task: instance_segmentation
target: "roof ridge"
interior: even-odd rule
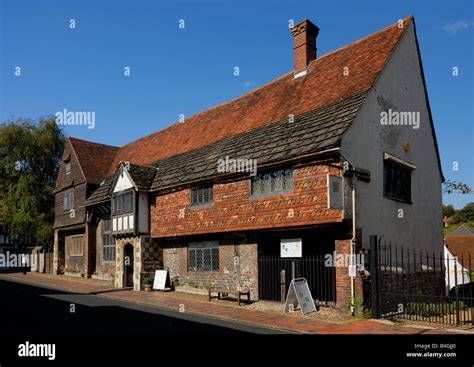
[[[66,138],[70,140],[80,141],[78,142],[83,142],[96,145],[98,146],[102,146],[112,148],[119,150],[121,147],[114,146],[107,144],[100,143],[91,141],[78,138],[70,136]]]
[[[351,47],[379,34],[384,32],[393,27],[396,26],[399,21],[393,23],[386,27],[368,35],[355,41],[340,47],[325,54],[316,59],[315,62],[335,53],[345,49],[349,47]],[[399,20],[408,21],[410,22],[406,25],[408,25],[413,21],[414,17],[411,15]]]
[[[145,168],[156,169],[156,167],[151,165],[147,165],[139,164],[131,162],[125,161],[120,161],[119,164],[128,162],[130,165],[131,166],[136,166],[141,168]]]

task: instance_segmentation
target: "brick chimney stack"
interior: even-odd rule
[[[290,29],[294,39],[294,71],[295,77],[297,77],[305,75],[308,67],[312,61],[316,59],[316,38],[319,32],[319,28],[307,19],[305,19],[294,26]]]

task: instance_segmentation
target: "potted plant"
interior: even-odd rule
[[[150,276],[149,275],[145,275],[143,280],[144,290],[144,291],[149,292],[151,291],[152,284],[152,280]]]
[[[174,277],[171,283],[172,283],[173,289],[176,289],[180,284],[179,279],[178,277]]]

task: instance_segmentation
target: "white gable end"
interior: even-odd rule
[[[123,169],[120,174],[117,180],[113,191],[114,193],[126,190],[134,187],[134,185],[131,179],[125,169]]]
[[[341,144],[341,149],[348,161],[356,167],[370,172],[370,182],[356,182],[356,227],[361,229],[364,245],[368,247],[370,234],[383,235],[385,241],[438,253],[443,250],[441,173],[438,164],[435,142],[430,119],[419,59],[413,22],[406,31],[367,97],[356,118],[344,135]],[[411,178],[411,203],[404,203],[384,197],[384,161],[388,158],[400,162],[412,169]],[[382,113],[390,110],[419,114],[419,125],[382,125]]]

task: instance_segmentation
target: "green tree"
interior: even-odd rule
[[[468,203],[461,209],[457,211],[456,212],[453,217],[453,223],[465,223],[474,221],[474,203]]]
[[[447,205],[443,205],[443,216],[450,217],[454,215],[455,214],[455,210],[453,206],[454,205],[449,204]]]
[[[0,219],[10,235],[15,238],[21,243],[28,243],[48,247],[52,244],[52,225],[54,221],[54,185],[57,174],[64,145],[64,136],[62,131],[55,122],[54,117],[35,121],[24,119],[9,121],[0,125],[0,194],[3,198],[4,206]]]

